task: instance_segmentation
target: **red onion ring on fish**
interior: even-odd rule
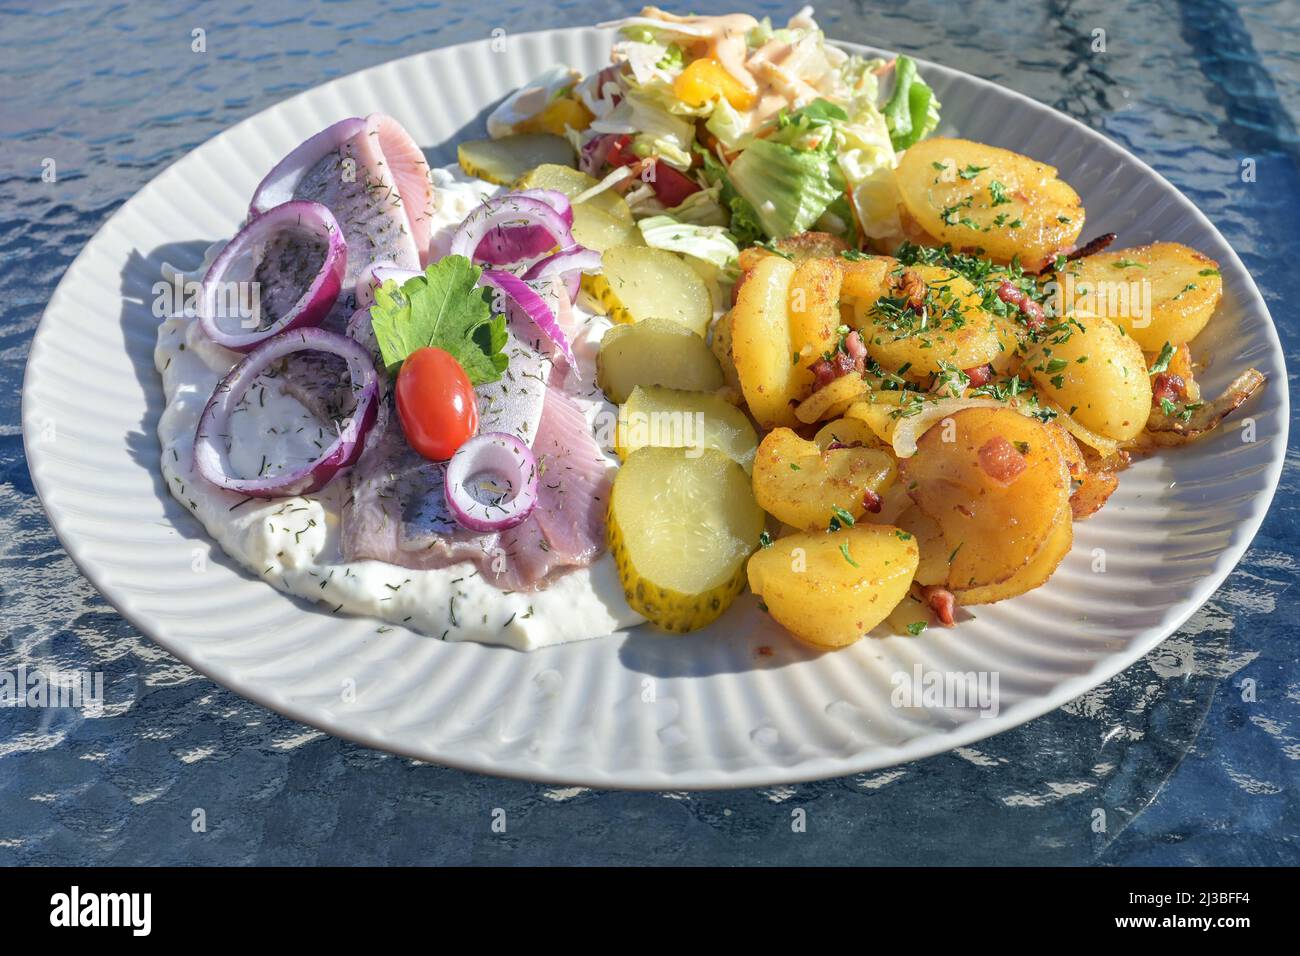
[[[199,420],[194,443],[194,465],[199,475],[219,488],[251,496],[271,498],[308,494],[324,487],[358,458],[378,412],[379,380],[370,356],[364,347],[348,337],[315,328],[290,330],[268,340],[242,359],[217,385]],[[228,448],[223,447],[223,440],[229,433],[230,418],[256,380],[277,361],[303,351],[319,351],[340,357],[347,363],[355,404],[349,417],[338,428],[336,437],[313,462],[275,475],[241,479],[232,473]]]
[[[198,323],[209,339],[232,350],[246,353],[274,336],[288,330],[319,325],[332,308],[339,293],[347,265],[348,249],[341,231],[329,209],[317,203],[292,200],[274,208],[247,224],[223,249],[205,274],[197,311]],[[263,325],[263,313],[270,311],[271,324]],[[307,268],[307,275],[294,275],[293,270]],[[230,320],[237,319],[238,326],[231,329]],[[230,314],[232,300],[235,304],[234,315]]]
[[[444,482],[444,493],[447,506],[456,522],[469,530],[481,532],[499,532],[518,526],[530,515],[538,499],[538,466],[531,449],[513,435],[498,432],[479,434],[462,444],[447,464]]]

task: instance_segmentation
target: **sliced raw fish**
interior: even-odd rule
[[[425,460],[408,446],[395,416],[389,414],[382,437],[368,445],[352,475],[352,502],[343,515],[342,550],[346,560],[372,558],[415,569],[437,568],[468,561],[487,579],[504,591],[535,589],[560,570],[587,565],[604,547],[604,514],[608,499],[609,471],[580,409],[563,393],[547,390],[534,446],[542,473],[538,504],[531,515],[515,529],[500,535],[471,532],[454,523],[443,498],[444,465]]]
[[[313,200],[327,206],[337,219],[348,243],[348,259],[343,288],[351,290],[362,271],[376,260],[387,260],[402,268],[416,269],[426,265],[436,198],[424,154],[395,118],[377,113],[338,122],[305,142],[271,172],[255,194],[251,210],[255,215],[289,198]]]

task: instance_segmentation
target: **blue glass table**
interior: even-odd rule
[[[105,713],[91,718],[69,709],[0,708],[0,864],[712,863],[1275,864],[1300,862],[1300,652],[1297,648],[1300,466],[1293,455],[1273,509],[1245,560],[1187,626],[1139,664],[1059,711],[971,748],[876,773],[795,786],[721,793],[630,794],[531,785],[423,765],[330,738],[245,701],[167,656],[112,610],[76,570],[50,531],[24,462],[18,395],[28,344],[48,296],[80,247],[127,198],[176,158],[236,121],[301,90],[381,61],[506,30],[578,25],[630,12],[631,3],[401,3],[0,3],[0,575],[0,673],[27,665],[103,672]],[[1295,2],[873,1],[828,4],[817,12],[829,35],[913,53],[1000,82],[1091,124],[1153,165],[1199,204],[1241,254],[1265,295],[1296,369],[1300,275],[1294,265],[1300,190],[1295,112],[1300,100],[1300,7]],[[748,9],[784,19],[794,7],[762,2]],[[695,12],[722,12],[730,5],[692,0]],[[1255,182],[1242,182],[1242,160],[1254,160]],[[204,30],[206,52],[192,50],[195,29]],[[505,834],[491,826],[498,809],[507,815]]]

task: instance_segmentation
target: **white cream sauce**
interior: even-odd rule
[[[340,515],[349,488],[343,476],[316,494],[267,501],[247,499],[212,486],[195,474],[192,461],[193,439],[201,413],[218,381],[240,357],[207,339],[192,316],[165,319],[159,328],[154,362],[162,378],[167,404],[157,428],[162,447],[161,470],[172,495],[202,523],[224,552],[250,572],[283,591],[320,604],[324,612],[376,617],[380,632],[397,625],[450,641],[470,640],[526,650],[601,636],[643,620],[627,606],[612,558],[606,552],[587,568],[568,571],[541,591],[505,593],[484,580],[469,562],[437,570],[413,570],[374,560],[343,562],[339,547]],[[316,421],[298,401],[276,389],[274,382],[248,402],[250,413],[232,416],[230,464],[242,475],[270,474],[314,458],[319,427],[333,427]],[[573,390],[612,466],[616,466],[609,424],[616,412],[595,387],[595,357],[608,322],[580,301],[573,308],[580,331],[573,345],[582,380]],[[455,226],[493,187],[449,170],[433,170],[438,202],[434,248],[441,255]]]

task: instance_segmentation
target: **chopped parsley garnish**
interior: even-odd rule
[[[832,506],[832,516],[829,523],[828,531],[833,532],[840,530],[842,528],[851,527],[855,524],[855,520],[851,513],[838,506]]]
[[[855,560],[850,556],[848,541],[841,543],[841,544],[839,549],[845,560],[854,567],[860,567]]]
[[[906,627],[907,633],[912,636],[919,636],[927,627],[926,622],[920,621],[909,623]]]
[[[1176,350],[1169,342],[1165,342],[1155,361],[1154,360],[1148,372],[1153,375],[1167,371]]]

